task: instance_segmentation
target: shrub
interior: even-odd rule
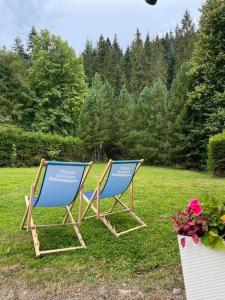
[[[72,161],[78,161],[83,160],[83,146],[79,138],[69,137],[64,137],[57,135],[38,133],[40,132],[31,132],[25,131],[19,128],[8,126],[0,128],[0,166],[8,166],[12,167],[31,166],[38,165],[41,159],[43,158],[47,160]]]
[[[214,136],[210,138],[208,148],[208,167],[211,172],[216,176],[223,177],[225,176],[225,132],[222,133]]]

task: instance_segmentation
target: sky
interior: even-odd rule
[[[197,26],[200,15],[199,9],[206,0],[158,0],[158,4],[154,6],[147,5],[144,0],[0,0],[0,46],[4,45],[8,48],[11,48],[15,37],[20,36],[24,43],[33,24],[38,30],[46,28],[52,33],[61,36],[62,39],[67,40],[78,54],[83,50],[87,38],[95,44],[101,33],[106,36],[112,39],[116,33],[123,50],[132,42],[137,28],[141,31],[143,38],[148,32],[152,38],[157,34],[161,35],[174,28],[180,21],[186,9],[189,10]]]

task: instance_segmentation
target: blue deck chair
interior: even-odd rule
[[[113,234],[118,237],[129,232],[146,226],[146,225],[134,212],[134,191],[133,180],[135,175],[143,162],[143,160],[121,161],[114,161],[110,160],[107,165],[106,168],[97,184],[96,189],[92,192],[81,192],[81,196],[88,204],[82,216],[80,222],[84,219],[90,218],[95,216],[104,223]],[[116,230],[110,223],[106,218],[106,216],[118,213],[123,212],[128,212],[140,225],[122,232],[117,232]],[[107,212],[101,213],[101,201],[106,198],[114,198],[115,201],[111,209]],[[124,194],[130,186],[130,207],[126,206],[121,200],[122,195]],[[90,207],[93,210],[95,214],[94,216],[85,217]],[[113,211],[117,204],[121,205],[123,209],[115,212]],[[104,187],[100,188],[104,180],[105,182]],[[96,206],[92,203],[96,202]]]
[[[32,184],[31,189],[30,197],[26,196],[25,200],[27,208],[22,222],[21,229],[26,229],[31,231],[35,250],[37,257],[47,254],[73,250],[86,247],[78,228],[77,223],[74,219],[71,211],[78,195],[84,184],[86,178],[92,165],[92,162],[88,163],[64,162],[54,162],[41,160],[40,166],[38,170],[34,184]],[[80,246],[67,248],[56,249],[41,251],[40,248],[40,243],[38,239],[37,228],[42,227],[55,227],[68,226],[68,225],[72,226],[80,243]],[[64,219],[62,224],[46,224],[38,225],[34,223],[32,213],[35,207],[65,207],[70,223],[66,223],[67,219]],[[36,189],[43,169],[45,168],[44,174],[39,194],[35,196]],[[78,212],[81,213],[80,207]]]

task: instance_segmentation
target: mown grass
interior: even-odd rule
[[[170,216],[176,211],[185,207],[189,199],[209,193],[219,197],[224,197],[225,180],[213,178],[206,173],[144,166],[140,170],[135,180],[135,209],[137,214],[147,223],[148,227],[118,238],[114,237],[104,225],[95,219],[91,219],[83,222],[80,230],[88,249],[45,256],[40,259],[35,258],[31,235],[30,233],[19,229],[25,208],[24,195],[28,194],[38,168],[30,168],[12,169],[4,168],[0,169],[0,272],[6,280],[13,281],[14,279],[31,284],[41,286],[50,286],[59,283],[61,286],[79,282],[107,281],[114,282],[123,282],[135,277],[148,275],[153,282],[159,280],[171,283],[175,281],[181,283],[182,275],[178,272],[180,264],[176,237],[172,231]],[[54,229],[39,229],[39,237],[43,249],[74,245],[78,242],[74,238],[72,229],[68,228]],[[61,222],[65,210],[61,209],[34,209],[34,218],[37,223],[52,222]],[[128,216],[120,215],[111,216],[110,221],[120,229],[127,228],[134,223]],[[96,180],[104,168],[103,164],[95,164],[91,172],[86,185],[86,189],[92,189],[95,185]],[[76,216],[76,206],[73,214]]]

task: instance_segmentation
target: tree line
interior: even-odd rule
[[[151,40],[149,34],[143,39],[138,29],[131,44],[123,51],[116,36],[111,40],[101,35],[95,46],[89,40],[79,58],[67,43],[45,30],[38,32],[33,27],[28,37],[26,48],[18,37],[12,51],[3,48],[0,52],[0,123],[8,123],[22,127],[30,131],[39,131],[49,133],[56,133],[66,136],[79,136],[85,145],[87,158],[98,160],[111,157],[115,159],[143,157],[149,164],[178,165],[190,168],[204,168],[206,164],[207,144],[210,136],[224,130],[225,118],[225,50],[223,41],[225,37],[224,21],[225,4],[223,0],[207,0],[203,6],[199,28],[196,32],[190,13],[186,12],[174,31],[170,31],[161,37],[157,36]]]

